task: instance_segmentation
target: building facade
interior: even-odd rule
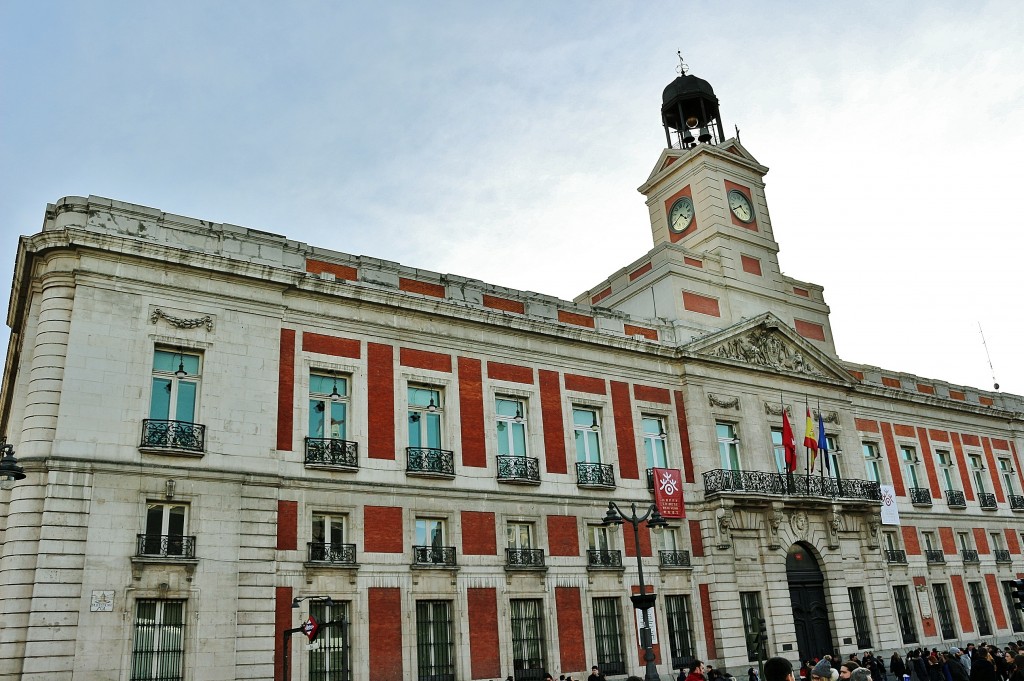
[[[0,680],[349,679],[359,681],[539,678],[543,670],[580,676],[595,663],[612,676],[640,673],[639,619],[628,597],[638,592],[637,556],[655,593],[654,646],[662,675],[697,657],[739,675],[761,654],[798,657],[1020,638],[1024,625],[1010,602],[1007,583],[1024,573],[1024,480],[1018,455],[1024,443],[1024,398],[842,361],[837,357],[822,287],[781,274],[764,188],[766,169],[735,139],[723,139],[717,99],[707,82],[685,74],[665,89],[662,116],[668,142],[640,190],[650,209],[653,249],[572,301],[328,250],[253,229],[198,220],[98,197],[67,197],[47,207],[42,230],[19,243],[8,321],[11,333],[0,398],[0,423],[26,475],[0,488]],[[653,502],[654,468],[680,470],[685,514],[660,533],[601,523],[610,501],[644,510]],[[829,444],[812,469],[802,444],[808,413]],[[787,470],[783,418],[797,431],[797,471]],[[322,626],[313,644],[295,631],[311,617]]]

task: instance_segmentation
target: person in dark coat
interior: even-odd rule
[[[944,660],[943,668],[949,681],[969,681],[970,678],[965,668],[955,655],[948,653],[942,653]]]
[[[969,677],[969,681],[999,681],[991,654],[987,648],[982,647],[975,650],[972,660],[971,669]]]
[[[897,681],[901,681],[903,675],[907,673],[907,668],[905,663],[898,651],[894,651],[890,660],[889,667],[889,671],[895,676]]]

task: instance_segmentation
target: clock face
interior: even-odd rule
[[[753,221],[754,213],[750,201],[744,193],[738,190],[734,189],[729,191],[728,196],[729,207],[734,216],[741,221],[745,223],[749,223]]]
[[[675,201],[672,206],[669,213],[669,226],[672,232],[677,233],[681,233],[692,224],[694,215],[694,207],[691,199],[684,196]]]

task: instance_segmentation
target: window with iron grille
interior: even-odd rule
[[[417,672],[418,681],[455,681],[455,662],[453,646],[451,620],[451,602],[440,600],[426,600],[416,602]]]
[[[763,618],[760,592],[740,592],[740,600],[748,658],[748,662],[757,660],[761,645],[759,620]]]
[[[903,644],[918,643],[918,636],[914,621],[913,611],[910,600],[909,587],[905,585],[894,585],[893,590],[894,598],[898,620],[900,625]]]
[[[513,666],[515,681],[540,681],[543,677],[545,665],[544,630],[542,601],[538,599],[512,599],[510,603],[512,636]]]
[[[185,600],[139,600],[136,604],[136,615],[134,625],[131,681],[183,681],[183,658],[185,623],[184,612]]]
[[[935,599],[941,634],[943,639],[952,639],[956,638],[956,633],[953,622],[953,614],[945,583],[933,583],[932,588]]]
[[[618,597],[593,598],[594,624],[595,636],[597,651],[597,663],[601,672],[605,674],[625,674],[625,658],[621,624],[620,603]]]
[[[1021,613],[1015,606],[1015,602],[1013,597],[1014,585],[1013,581],[1002,581],[1003,592],[1004,598],[1006,602],[1009,613],[1011,628],[1013,632],[1019,632],[1024,631],[1024,622],[1022,622]]]
[[[868,614],[864,591],[863,587],[850,587],[848,591],[853,619],[857,647],[863,649],[872,647],[870,622]]]
[[[310,601],[309,614],[321,625],[315,643],[316,649],[309,651],[309,681],[349,681],[351,677],[350,667],[349,614],[349,601],[332,601],[330,605],[322,601]]]
[[[968,590],[970,594],[974,611],[978,625],[978,634],[981,636],[990,636],[992,633],[991,626],[980,582],[968,582]]]
[[[672,669],[682,669],[695,655],[695,648],[690,597],[686,595],[666,596],[666,607],[668,628],[672,660]]]

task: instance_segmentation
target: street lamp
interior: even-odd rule
[[[19,466],[17,460],[14,456],[14,446],[6,442],[6,436],[0,438],[0,456],[0,481],[5,482],[12,482],[25,479],[26,475],[23,468]]]
[[[293,633],[300,633],[309,634],[304,625],[300,625],[299,627],[286,629],[281,632],[283,648],[282,681],[289,681],[290,675],[290,638]],[[295,609],[299,608],[302,601],[322,601],[329,609],[334,603],[330,596],[307,596],[305,597],[294,597],[292,601],[291,607]],[[317,625],[313,624],[314,630]],[[323,624],[333,624],[333,622]]]
[[[604,526],[628,523],[633,527],[637,561],[640,594],[631,596],[634,606],[641,609],[643,625],[641,629],[641,644],[645,651],[644,656],[646,664],[645,681],[661,681],[655,664],[649,616],[649,610],[653,608],[656,598],[655,593],[647,594],[643,573],[639,531],[640,524],[646,521],[649,529],[657,531],[667,527],[668,523],[660,513],[656,505],[652,503],[642,515],[637,516],[637,506],[635,502],[631,504],[631,515],[624,514],[615,502],[609,502],[608,510],[602,522]]]

